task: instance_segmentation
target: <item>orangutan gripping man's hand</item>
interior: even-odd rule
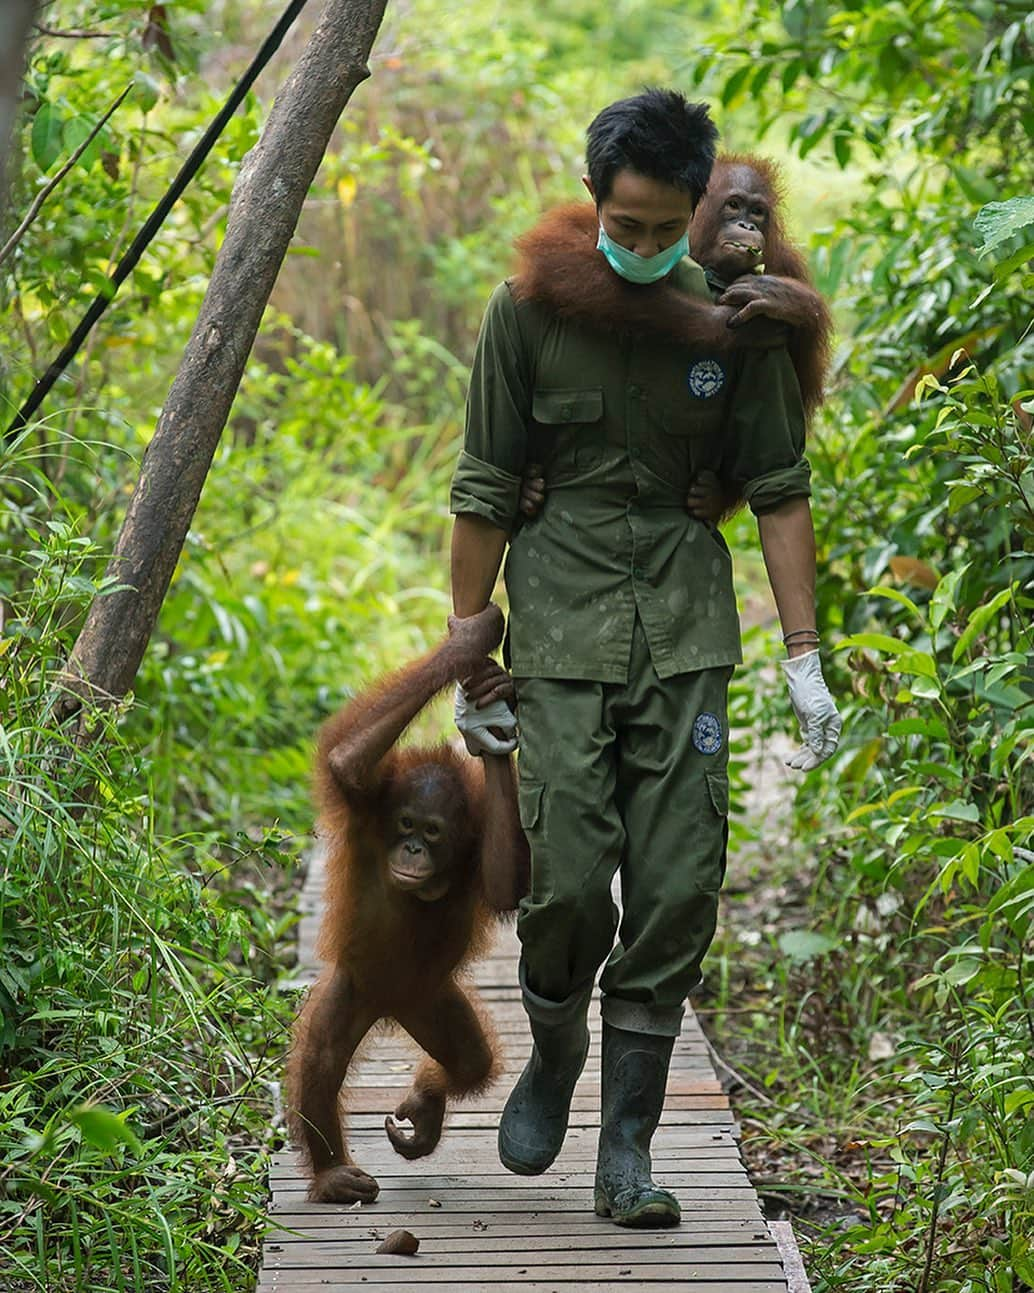
[[[738,277],[718,299],[718,305],[734,307],[737,311],[729,321],[728,326],[735,329],[753,320],[767,318],[792,327],[815,327],[819,313],[818,296],[811,288],[792,279],[760,274]]]

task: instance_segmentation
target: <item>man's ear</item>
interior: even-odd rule
[[[594,188],[591,180],[588,175],[583,175],[582,182],[588,192],[594,203],[596,203],[596,197]]]

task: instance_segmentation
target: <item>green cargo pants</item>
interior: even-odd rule
[[[731,666],[657,679],[641,625],[636,621],[627,683],[531,678],[516,679],[520,731],[519,810],[532,852],[531,892],[521,903],[518,926],[526,982],[537,995],[559,1002],[591,984],[600,965],[608,959],[600,980],[604,1019],[628,1031],[678,1035],[686,995],[700,982],[700,964],[715,932],[719,889],[725,874],[728,802],[728,731],[726,703]],[[619,868],[622,904],[620,928],[610,886]]]

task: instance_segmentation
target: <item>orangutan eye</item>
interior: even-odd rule
[[[413,823],[412,818],[407,815],[402,815],[399,819],[399,827],[400,831],[407,834],[411,832],[413,828]]]
[[[429,841],[435,841],[440,837],[441,833],[440,827],[436,824],[432,823],[428,823],[424,832],[425,838]]]

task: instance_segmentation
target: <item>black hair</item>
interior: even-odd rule
[[[587,168],[598,205],[609,196],[616,173],[624,167],[689,193],[695,205],[705,191],[715,158],[718,130],[709,115],[707,103],[689,103],[678,91],[647,87],[640,94],[610,104],[594,118],[587,130]]]

